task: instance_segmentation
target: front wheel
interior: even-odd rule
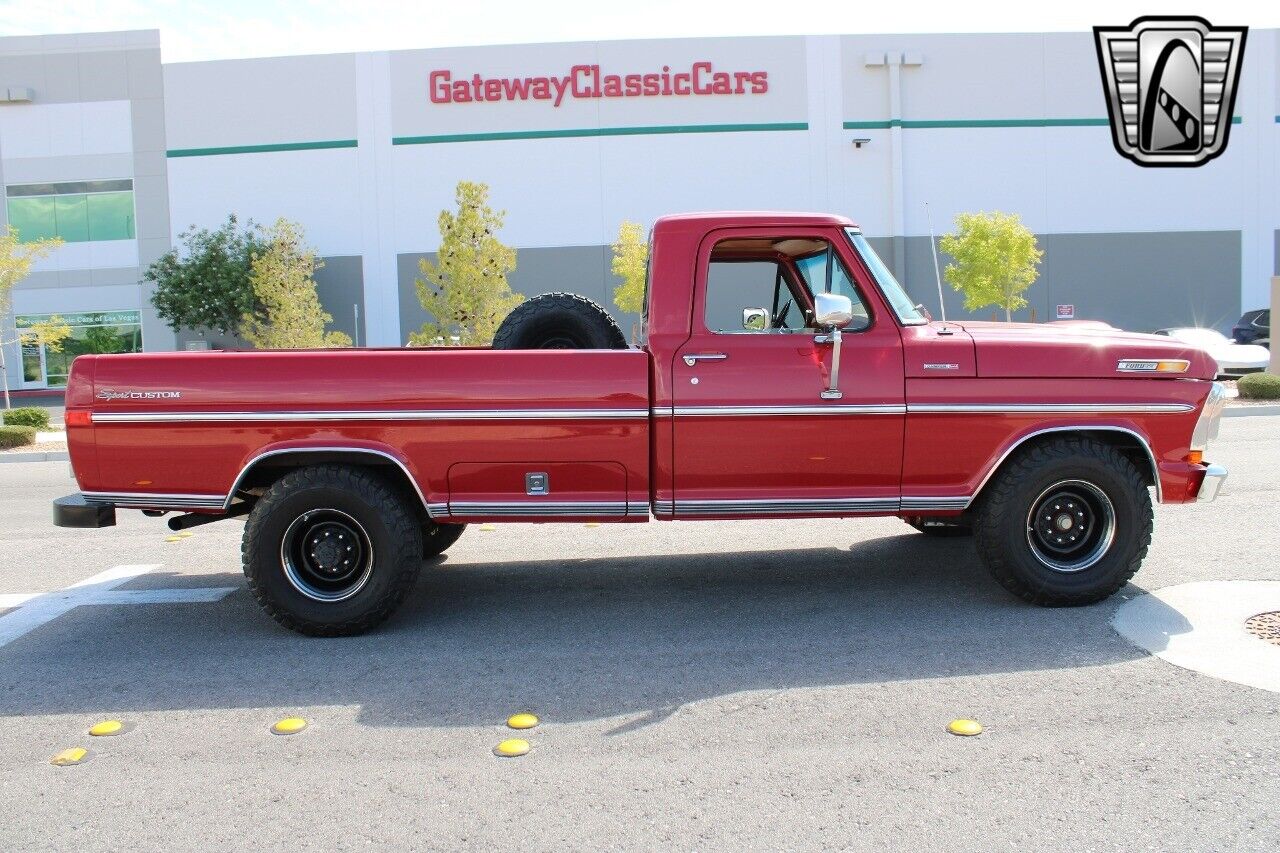
[[[1014,595],[1041,606],[1075,606],[1101,601],[1120,589],[1138,570],[1150,543],[1153,520],[1151,500],[1145,482],[1132,461],[1114,447],[1088,438],[1058,438],[1023,451],[996,477],[982,497],[973,528],[978,553],[995,579]]]
[[[285,627],[312,636],[342,636],[363,633],[387,619],[407,596],[421,564],[423,550],[422,531],[415,512],[393,486],[368,469],[335,465],[321,465],[292,471],[274,483],[258,501],[247,519],[242,546],[243,567],[250,589],[268,614]]]

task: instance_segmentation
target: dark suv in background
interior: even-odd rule
[[[1246,312],[1232,329],[1232,336],[1237,343],[1244,344],[1259,344],[1269,348],[1270,328],[1270,309],[1258,309]]]

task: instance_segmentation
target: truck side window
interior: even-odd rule
[[[804,307],[795,303],[783,266],[774,260],[759,260],[717,259],[713,257],[709,265],[707,278],[705,320],[708,331],[723,333],[783,333],[802,330],[805,326]],[[768,313],[768,321],[763,329],[744,329],[744,309],[761,308]]]
[[[853,312],[853,319],[846,331],[859,331],[870,327],[870,318],[866,306],[859,295],[845,266],[828,244],[826,250],[796,259],[796,265],[809,288],[811,293],[829,292],[848,297],[851,301]]]

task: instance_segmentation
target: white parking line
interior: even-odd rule
[[[60,591],[45,593],[21,593],[0,595],[0,609],[17,608],[0,617],[0,647],[79,606],[99,605],[186,603],[202,603],[215,602],[235,591],[237,587],[195,588],[169,588],[138,590],[117,590],[113,588],[161,567],[155,564],[117,566],[78,582]]]

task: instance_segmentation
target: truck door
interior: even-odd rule
[[[671,365],[673,406],[659,415],[673,418],[674,518],[730,516],[838,516],[897,511],[899,501],[905,412],[903,359],[900,331],[843,234],[837,230],[726,229],[709,234],[699,249],[690,339],[678,349]],[[849,296],[855,319],[844,329],[837,388],[829,388],[833,354],[830,336],[813,324],[813,293],[825,291]]]

